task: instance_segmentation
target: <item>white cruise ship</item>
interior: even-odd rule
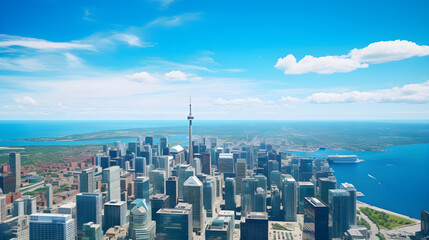
[[[359,160],[357,155],[331,155],[329,156],[328,157],[328,161],[334,163],[358,163],[364,161],[360,159]]]

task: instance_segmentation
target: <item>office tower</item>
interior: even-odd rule
[[[141,157],[144,157],[146,160],[146,165],[154,165],[153,160],[152,146],[148,144],[147,144],[143,146],[143,151],[141,151]]]
[[[168,208],[170,207],[169,202],[170,204],[170,198],[168,195],[162,194],[156,194],[150,197],[150,203],[152,211],[152,220],[156,221],[156,216],[157,218],[156,212],[161,209],[164,208]]]
[[[184,183],[189,177],[194,176],[193,169],[193,168],[188,165],[183,165],[183,164],[181,165],[177,165],[178,171],[178,185],[179,199],[182,199],[183,197],[183,185]]]
[[[168,138],[166,137],[161,137],[160,140],[160,145],[161,155],[165,155],[163,153],[163,149],[167,148],[168,146]]]
[[[246,218],[240,224],[241,234],[240,239],[243,240],[253,240],[268,239],[268,216],[266,212],[249,212],[246,216]]]
[[[189,240],[193,239],[193,235],[192,212],[192,205],[185,203],[180,203],[174,208],[168,208],[160,209],[157,213],[157,220],[156,225],[157,239],[162,240],[168,240],[172,239],[179,240]]]
[[[143,157],[136,157],[135,160],[135,173],[140,173],[146,176],[146,159]]]
[[[37,205],[36,198],[31,196],[25,195],[20,198],[23,200],[24,208],[24,214],[26,215],[30,215],[34,213],[36,213],[37,209]]]
[[[104,213],[103,230],[106,231],[110,228],[115,226],[119,226],[123,227],[126,225],[127,221],[126,214],[127,210],[127,206],[126,202],[113,200],[104,204]]]
[[[128,149],[127,153],[132,154],[130,153],[134,153],[137,154],[138,152],[138,147],[140,144],[140,142],[129,142],[128,145]]]
[[[225,176],[231,176],[233,177],[235,173],[235,168],[234,163],[233,154],[229,153],[221,153],[219,154],[218,165],[218,169],[220,173],[224,173]]]
[[[277,170],[275,170],[270,173],[270,186],[277,186],[277,188],[281,189],[282,186],[281,181],[281,173]]]
[[[153,136],[146,136],[144,141],[145,143],[145,145],[150,145],[152,149],[154,145],[154,140]]]
[[[306,181],[310,181],[310,180],[313,175],[313,159],[309,158],[303,158],[299,159],[299,175],[300,173],[299,181],[305,182]]]
[[[234,178],[226,178],[225,183],[225,210],[230,210],[235,211],[236,207],[235,195],[236,189],[236,183]]]
[[[266,210],[266,192],[263,188],[259,187],[256,189],[255,202],[255,206],[254,211],[257,212],[265,212]]]
[[[271,189],[271,207],[272,205],[271,212],[271,218],[278,221],[283,220],[281,212],[281,201],[280,192],[279,188],[275,185],[273,185]]]
[[[329,190],[338,188],[337,187],[337,182],[335,178],[336,177],[331,177],[327,178],[319,178],[318,182],[319,184],[319,190],[318,195],[320,200],[327,205],[329,205],[328,198],[329,200]]]
[[[428,237],[429,235],[429,215],[428,211],[424,210],[422,210],[421,213],[421,228],[420,235],[422,235],[424,237]]]
[[[95,224],[92,222],[88,222],[83,225],[83,229],[82,230],[83,234],[82,236],[82,240],[102,240],[103,238],[103,232],[100,224]]]
[[[170,147],[169,150],[170,155],[172,155],[175,161],[175,164],[185,164],[185,152],[184,148],[179,145],[175,145],[177,146]]]
[[[211,222],[211,223],[207,225],[205,232],[206,238],[206,240],[232,240],[231,236],[231,232],[233,232],[234,228],[231,224],[231,217],[228,217],[220,216],[216,218]]]
[[[304,219],[303,236],[303,240],[324,240],[329,239],[329,210],[328,206],[316,198],[312,197],[306,197],[304,207]]]
[[[214,204],[215,194],[213,184],[210,180],[205,180],[203,183],[203,205],[207,215],[205,216],[209,217],[213,217]]]
[[[162,170],[151,170],[149,176],[150,174],[150,181],[153,186],[153,193],[155,194],[159,193],[164,194],[165,190],[165,172]]]
[[[7,218],[7,210],[6,199],[6,195],[0,194],[0,222],[3,221],[5,221]]]
[[[267,189],[267,177],[263,175],[256,175],[255,178],[257,182],[257,187],[261,187],[265,192]]]
[[[237,158],[236,169],[236,194],[240,194],[241,192],[242,179],[246,177],[246,159],[240,158],[238,160]]]
[[[95,183],[94,179],[95,169],[94,167],[90,167],[92,168],[85,169],[79,174],[79,178],[80,190],[81,193],[93,193],[95,189]]]
[[[12,174],[15,178],[15,188],[19,188],[21,184],[21,162],[20,153],[17,153],[13,152],[9,154],[9,163]]]
[[[268,189],[270,189],[272,180],[271,179],[271,174],[273,171],[277,171],[279,170],[279,166],[278,161],[274,160],[269,160],[268,163],[268,169],[267,174],[268,186],[267,184]]]
[[[349,205],[350,201],[349,199],[350,195],[348,191],[341,189],[336,189],[332,190],[329,190],[329,212],[330,210],[329,223],[330,230],[331,232],[330,237],[335,238],[339,238],[343,237],[344,233],[349,229],[350,215],[349,217],[350,212]]]
[[[169,177],[166,181],[166,195],[170,196],[169,197],[169,202],[170,200],[169,206],[172,208],[176,206],[178,198],[178,184],[177,177]]]
[[[23,216],[24,214],[24,201],[20,198],[21,199],[16,199],[13,203],[13,217]]]
[[[244,178],[242,181],[241,203],[242,210],[241,211],[242,216],[244,216],[249,212],[254,212],[254,205],[255,193],[257,186],[257,182],[255,178]]]
[[[77,229],[82,230],[83,223],[92,222],[96,224],[102,224],[102,209],[103,201],[101,193],[81,193],[76,195],[76,199],[77,221]]]
[[[138,199],[133,201],[131,205],[130,216],[130,224],[128,233],[130,238],[134,240],[149,239],[155,239],[156,233],[156,223],[152,219],[152,215],[151,204],[146,202],[146,200],[142,199]]]
[[[15,176],[12,174],[0,174],[0,189],[2,189],[4,194],[6,194],[12,192],[16,192],[16,183]]]
[[[29,223],[30,227],[30,240],[74,240],[75,238],[74,225],[75,223],[71,215],[55,214],[31,214]]]
[[[72,217],[75,221],[74,227],[75,235],[77,234],[77,225],[76,221],[77,217],[77,210],[76,203],[74,202],[70,202],[68,203],[63,205],[59,207],[58,206],[57,213],[60,214],[68,214],[72,216]]]
[[[158,159],[159,165],[158,163],[158,168],[163,170],[165,173],[166,178],[170,177],[171,175],[171,169],[170,169],[172,164],[173,158],[172,156],[159,156]]]
[[[210,153],[203,153],[202,156],[202,173],[209,175],[211,175],[211,157]]]
[[[110,167],[110,156],[102,156],[101,158],[100,156],[100,161],[102,169],[104,169]]]
[[[46,184],[46,191],[45,195],[46,199],[46,205],[48,209],[52,208],[53,206],[53,188],[52,184]]]
[[[193,160],[193,166],[192,166],[195,170],[195,174],[201,174],[201,162],[200,158],[195,157]]]
[[[147,200],[145,201],[148,202],[149,202],[150,188],[149,182],[149,178],[147,177],[136,177],[138,178],[134,179],[134,186],[135,198],[138,199],[138,198]]]
[[[285,221],[296,221],[297,217],[298,195],[298,186],[296,181],[292,178],[288,178],[283,181],[282,193],[282,197],[284,199],[282,200],[285,217]]]
[[[354,186],[352,184],[348,183],[342,183],[340,186],[340,188],[349,192],[349,206],[348,204],[349,209],[348,212],[349,210],[348,216],[349,214],[349,225],[357,225],[357,218],[356,211],[357,213],[356,200],[357,202],[356,190]]]
[[[303,214],[304,212],[304,201],[305,197],[315,197],[315,187],[313,183],[311,182],[298,182],[298,212],[299,214]]]
[[[192,204],[193,227],[195,233],[203,230],[204,221],[205,217],[205,213],[203,205],[203,185],[197,177],[193,176],[187,179],[184,183],[184,187],[183,200],[187,203]]]
[[[120,200],[120,172],[120,168],[117,166],[113,166],[102,170],[102,181],[107,184],[108,191],[107,198],[108,201],[116,200]]]

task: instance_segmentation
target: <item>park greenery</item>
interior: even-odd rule
[[[358,219],[357,225],[365,226],[368,230],[369,229],[371,228],[369,223],[363,219],[359,220]]]
[[[379,211],[366,207],[359,207],[360,211],[364,213],[370,220],[376,224],[379,229],[387,229],[394,228],[399,226],[406,225],[414,223],[413,221],[394,215]]]
[[[275,230],[290,231],[292,230],[290,230],[278,223],[273,223],[272,225],[272,229]]]

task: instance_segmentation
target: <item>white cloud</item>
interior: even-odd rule
[[[214,102],[215,104],[220,105],[224,107],[229,107],[233,108],[240,107],[263,106],[270,105],[276,103],[273,101],[265,101],[255,97],[251,97],[247,98],[241,98],[226,100],[222,98],[217,98]]]
[[[32,38],[0,34],[0,47],[11,47],[15,46],[43,50],[51,50],[72,49],[92,49],[92,45],[72,42],[53,42],[41,39]]]
[[[188,21],[192,21],[197,20],[200,18],[201,13],[185,13],[180,15],[168,17],[160,17],[149,23],[145,26],[161,25],[162,26],[172,27],[175,26],[179,26]]]
[[[42,71],[49,70],[49,68],[45,63],[44,65],[45,60],[44,58],[36,57],[31,57],[29,58],[0,58],[0,69],[4,70],[15,71],[31,72],[36,71]]]
[[[143,44],[140,39],[140,38],[133,34],[121,33],[120,34],[116,34],[112,37],[114,38],[121,41],[125,42],[129,45],[131,46],[135,46],[142,47],[143,45]]]
[[[25,97],[18,97],[14,99],[14,103],[15,102],[19,104],[26,105],[33,105],[33,106],[37,105],[37,102],[32,98],[28,96],[23,96]]]
[[[186,73],[179,71],[170,71],[172,72],[165,73],[164,76],[166,80],[173,81],[201,81],[202,79],[202,78],[195,74],[190,73]]]
[[[423,82],[425,83],[409,84],[399,87],[395,87],[390,89],[386,89],[370,91],[353,91],[341,93],[317,92],[303,99],[296,98],[288,96],[280,99],[281,102],[296,103],[310,103],[321,104],[344,103],[407,103],[414,104],[429,103],[429,81]]]
[[[64,53],[65,58],[66,56],[66,60],[69,66],[74,68],[79,67],[80,67],[84,64],[81,62],[84,62],[80,58],[70,53],[66,52],[67,53]]]
[[[297,62],[296,58],[291,54],[290,54],[283,58],[279,58],[275,66],[276,68],[284,70],[284,74],[303,74],[308,73],[329,74],[339,72],[349,72],[361,68],[367,68],[371,64],[382,63],[401,60],[413,57],[420,57],[429,55],[429,46],[420,46],[415,43],[403,40],[397,40],[393,41],[382,41],[373,43],[362,49],[352,49],[347,55],[335,56],[314,57],[310,55],[305,56],[304,58]]]
[[[229,69],[225,69],[225,71],[230,72],[234,72],[238,73],[239,72],[243,72],[247,71],[247,69],[237,68],[231,68]]]
[[[131,75],[127,75],[127,78],[130,80],[140,82],[149,82],[153,83],[158,81],[159,79],[151,74],[147,72],[139,72]]]

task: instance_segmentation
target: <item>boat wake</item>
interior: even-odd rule
[[[370,174],[368,174],[369,177],[373,179],[379,184],[381,185],[381,182],[375,177]]]

